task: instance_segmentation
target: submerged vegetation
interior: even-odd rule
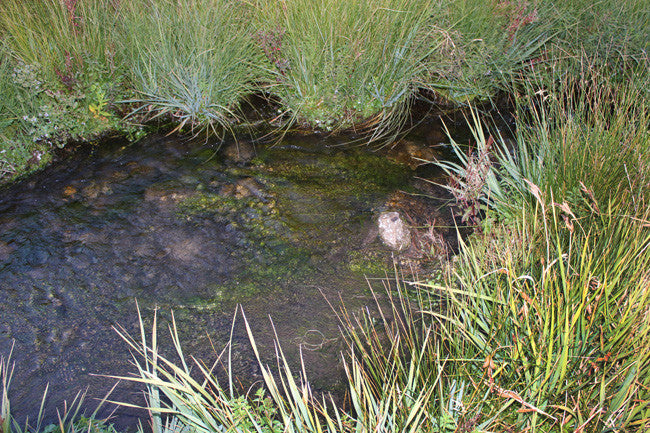
[[[469,106],[504,92],[513,101],[517,123],[514,140],[505,139],[476,109],[468,111],[474,136],[470,147],[452,141],[457,159],[437,162],[451,177],[449,188],[464,209],[463,219],[477,224],[474,234],[461,241],[460,253],[443,268],[443,276],[406,284],[398,281],[388,290],[389,308],[379,302],[380,318],[341,311],[340,320],[348,351],[343,355],[348,384],[347,407],[311,393],[306,377],[295,378],[279,350],[278,372],[260,364],[265,384],[246,398],[235,393],[232,375],[226,387],[219,383],[208,365],[187,365],[176,333],[172,331],[179,364],[159,355],[155,334],[150,342],[143,327],[139,341],[122,334],[136,355],[139,379],[146,388],[154,433],[237,431],[418,431],[441,432],[520,431],[641,431],[650,428],[650,93],[649,58],[650,10],[642,0],[585,2],[581,0],[524,2],[464,0],[312,1],[241,2],[217,0],[119,2],[106,0],[5,0],[0,8],[0,176],[12,177],[47,161],[53,148],[110,131],[137,132],[133,123],[161,116],[180,129],[221,131],[243,120],[242,105],[249,94],[260,93],[273,99],[279,109],[268,122],[279,127],[297,126],[326,131],[353,129],[375,137],[398,130],[415,98],[434,96]],[[3,385],[0,432],[23,431],[11,419],[7,389],[11,373],[7,363],[0,363]],[[228,366],[227,349],[220,360]]]

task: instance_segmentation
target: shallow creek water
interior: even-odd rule
[[[228,340],[235,306],[241,303],[267,362],[274,362],[272,319],[278,336],[293,365],[297,366],[301,346],[308,376],[315,390],[335,391],[343,386],[337,321],[328,300],[336,307],[343,301],[349,311],[374,304],[364,276],[383,275],[391,270],[391,253],[374,234],[376,213],[389,207],[390,197],[397,191],[411,191],[413,171],[361,148],[342,150],[335,141],[314,137],[288,137],[273,147],[258,150],[255,158],[246,165],[228,161],[203,142],[156,136],[131,145],[117,141],[89,147],[25,180],[0,190],[0,355],[7,356],[15,341],[12,358],[16,363],[10,394],[13,412],[19,419],[36,416],[43,392],[49,382],[46,419],[52,422],[64,399],[70,402],[76,393],[87,388],[90,408],[116,381],[101,375],[128,375],[135,371],[126,345],[111,328],[118,323],[135,336],[138,331],[136,299],[147,323],[159,308],[161,346],[168,353],[169,341],[165,326],[173,309],[185,353],[211,363]],[[245,386],[261,379],[240,319],[233,338],[234,373]],[[141,403],[141,386],[122,381],[110,398],[114,400]],[[115,418],[119,426],[135,425],[137,412],[118,407]]]

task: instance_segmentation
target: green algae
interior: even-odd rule
[[[409,179],[409,173],[401,166],[376,153],[357,149],[344,152],[340,151],[332,154],[320,154],[318,158],[312,158],[306,161],[299,151],[276,150],[270,149],[260,155],[256,160],[256,170],[261,175],[293,182],[302,182],[321,183],[325,186],[331,186],[338,187],[337,182],[353,182],[361,188],[368,188],[368,184],[381,188],[390,188],[406,184]]]
[[[358,149],[336,150],[322,148],[309,150],[270,148],[260,152],[250,167],[228,167],[223,171],[229,180],[224,180],[219,192],[213,192],[217,187],[198,189],[177,204],[177,214],[184,218],[216,218],[245,234],[240,251],[233,252],[246,270],[243,274],[235,276],[226,284],[213,288],[215,294],[206,301],[209,305],[226,303],[264,294],[279,284],[285,285],[309,275],[320,265],[329,266],[327,256],[337,257],[340,262],[335,267],[358,276],[379,276],[392,272],[390,258],[384,250],[356,249],[355,241],[362,234],[349,232],[362,228],[364,221],[372,217],[373,209],[371,203],[385,196],[387,191],[406,187],[410,174],[404,167],[374,153]],[[258,179],[268,199],[252,196],[237,196],[232,192],[239,181],[248,178]]]
[[[215,193],[198,191],[197,193],[181,201],[178,206],[179,215],[193,215],[207,213],[223,214],[226,215],[241,211],[247,208],[255,206],[255,201],[249,198],[238,199],[234,197],[230,197]]]
[[[381,276],[390,275],[393,271],[393,267],[389,260],[381,252],[375,251],[371,251],[353,250],[355,251],[348,251],[346,263],[347,267],[350,271],[363,276]]]

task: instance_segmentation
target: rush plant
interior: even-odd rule
[[[252,30],[246,3],[232,0],[146,0],[138,2],[125,2],[121,5],[122,43],[125,58],[129,66],[131,85],[135,92],[133,98],[127,101],[135,105],[135,112],[144,113],[151,117],[167,117],[177,122],[177,130],[185,127],[202,129],[224,127],[236,120],[239,104],[253,89],[253,85],[259,77],[258,69],[254,61],[256,53],[253,48]]]

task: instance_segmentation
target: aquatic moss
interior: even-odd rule
[[[331,155],[322,155],[307,162],[299,163],[301,157],[293,152],[286,152],[287,158],[283,161],[279,151],[270,151],[259,158],[263,163],[272,159],[276,161],[271,167],[264,163],[255,167],[259,174],[271,178],[279,178],[291,181],[308,181],[336,187],[340,186],[340,182],[356,182],[361,190],[368,188],[368,183],[380,188],[390,188],[407,184],[410,174],[404,167],[389,160],[383,156],[365,151],[357,151],[337,152]]]
[[[222,195],[211,193],[203,193],[201,192],[183,200],[178,204],[179,213],[185,215],[199,214],[208,212],[212,213],[227,214],[244,208],[250,205],[252,200],[248,199],[237,199],[233,197],[227,197]]]
[[[392,265],[388,262],[386,257],[379,252],[375,251],[355,250],[357,251],[350,251],[347,256],[347,266],[350,271],[365,276],[379,276],[389,274],[393,272]]]

